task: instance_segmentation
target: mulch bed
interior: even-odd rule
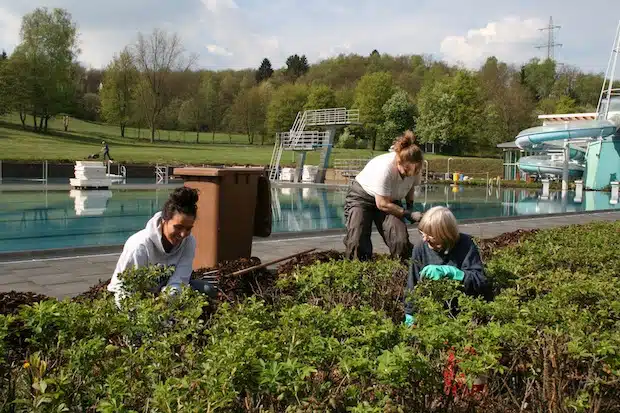
[[[30,292],[20,292],[12,291],[5,293],[0,293],[0,314],[5,315],[13,315],[18,313],[21,306],[26,305],[30,305],[51,298],[44,295]]]
[[[310,253],[299,256],[280,265],[277,269],[277,274],[289,274],[296,270],[297,268],[311,265],[319,263],[325,263],[332,260],[339,261],[344,259],[344,254],[334,250],[323,251]]]
[[[209,273],[209,277],[215,277],[218,289],[218,300],[223,301],[234,302],[251,295],[263,295],[272,288],[276,278],[276,274],[266,269],[259,269],[240,275],[234,275],[235,272],[249,268],[261,264],[261,260],[255,256],[248,259],[245,258],[221,263],[215,268],[203,268],[195,270],[192,275],[192,279],[198,279],[203,278],[204,274]]]
[[[495,251],[509,246],[517,244],[537,233],[539,229],[526,230],[520,229],[515,231],[505,233],[493,238],[480,240],[477,244],[483,261],[490,259]]]
[[[92,301],[101,298],[108,293],[107,287],[111,279],[104,281],[100,280],[98,284],[95,285],[85,292],[75,296],[72,300],[77,302]]]

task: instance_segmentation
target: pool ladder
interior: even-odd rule
[[[168,165],[162,166],[161,167],[158,163],[156,166],[156,184],[168,184],[169,175],[168,172],[169,168]]]

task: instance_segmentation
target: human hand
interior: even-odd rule
[[[445,273],[444,270],[441,265],[426,265],[422,270],[420,273],[421,277],[436,281],[441,279],[444,278]]]
[[[416,211],[411,213],[411,217],[413,222],[420,222],[423,216],[423,214],[419,212]]]
[[[447,278],[458,281],[462,281],[464,278],[464,272],[456,267],[448,265],[428,265],[423,268],[421,272],[421,276],[433,280],[438,280],[443,278]]]
[[[423,214],[417,211],[405,210],[404,217],[407,220],[411,223],[414,223],[419,222],[422,218]]]

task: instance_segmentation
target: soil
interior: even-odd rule
[[[334,250],[328,250],[326,251],[315,252],[302,255],[295,258],[280,265],[277,270],[277,274],[289,274],[299,267],[303,267],[319,263],[325,263],[332,260],[339,261],[344,259],[344,254]]]
[[[217,281],[218,295],[218,300],[223,301],[234,302],[251,295],[259,295],[264,296],[266,292],[272,289],[276,279],[276,275],[272,272],[266,269],[259,269],[240,275],[233,275],[235,272],[261,264],[261,260],[255,256],[248,259],[244,258],[232,261],[227,261],[219,264],[214,268],[202,268],[194,271],[192,275],[192,279],[201,279],[207,272],[210,277],[215,277]],[[213,271],[218,271],[215,273],[209,273]]]
[[[33,304],[51,298],[44,295],[32,293],[33,292],[20,292],[13,291],[5,293],[0,293],[0,315],[13,315],[18,313],[21,306]]]
[[[81,302],[88,301],[92,301],[103,297],[107,293],[107,287],[111,279],[104,281],[100,280],[98,284],[95,285],[85,292],[80,294],[77,296],[73,297],[72,301]]]
[[[478,243],[479,250],[483,261],[490,259],[495,251],[519,243],[538,232],[538,229],[526,230],[520,229],[515,231],[505,233],[493,238],[480,240]]]

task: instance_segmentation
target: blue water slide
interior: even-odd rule
[[[521,158],[519,161],[519,169],[523,172],[530,174],[549,175],[562,175],[563,171],[563,161],[554,159],[551,155],[534,155]],[[574,178],[578,178],[583,175],[585,168],[583,164],[571,159],[568,166],[569,172],[569,177]]]
[[[561,147],[564,140],[578,139],[598,137],[607,137],[613,135],[618,127],[609,120],[596,120],[580,120],[535,127],[523,130],[517,135],[515,143],[519,148],[542,152]],[[519,160],[519,169],[526,173],[535,173],[545,175],[562,175],[563,169],[563,160],[551,155],[537,155],[524,157]],[[575,178],[581,177],[585,169],[585,149],[574,146],[569,150],[569,176]]]
[[[517,136],[515,142],[518,147],[522,149],[531,148],[546,142],[569,139],[567,140],[575,139],[597,137],[605,137],[613,135],[619,127],[607,120],[597,120],[579,120],[534,127],[523,130]]]

